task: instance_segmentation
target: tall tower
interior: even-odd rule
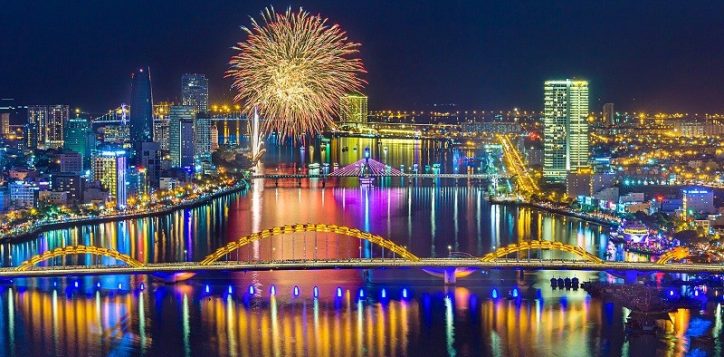
[[[52,105],[48,107],[47,114],[47,124],[46,131],[47,135],[45,143],[46,147],[51,148],[58,148],[63,146],[64,128],[69,118],[69,105]]]
[[[66,127],[65,125],[64,142],[64,149],[78,153],[82,156],[85,168],[85,164],[90,157],[91,151],[89,140],[90,126],[88,119],[77,117],[68,120]]]
[[[189,105],[195,107],[198,112],[206,112],[208,109],[208,79],[204,74],[190,73],[182,74],[182,105]]]
[[[132,74],[131,96],[130,129],[130,140],[133,146],[133,153],[134,161],[141,156],[141,144],[144,142],[153,142],[153,110],[152,91],[150,71],[149,67],[142,67]]]
[[[195,152],[194,145],[194,119],[196,114],[194,106],[171,106],[169,115],[170,121],[169,146],[172,166],[180,168],[190,167],[194,167],[194,156]]]
[[[545,102],[544,107],[544,156],[543,175],[546,180],[556,182],[561,182],[565,180],[567,172],[588,166],[589,153],[588,132],[588,125],[587,121],[589,100],[588,81],[566,79],[545,81],[544,89]]]

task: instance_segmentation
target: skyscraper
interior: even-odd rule
[[[180,105],[182,106],[173,106],[170,108],[169,145],[171,160],[172,167],[192,167],[194,164],[194,119],[196,114],[194,106]]]
[[[588,138],[588,81],[566,79],[546,81],[544,87],[545,102],[544,107],[544,152],[543,175],[546,180],[556,182],[564,181],[568,171],[588,166],[589,151]]]
[[[100,182],[104,189],[108,191],[115,201],[117,209],[125,209],[127,196],[126,191],[126,175],[127,163],[126,152],[123,150],[103,150],[96,154],[93,161],[93,179]]]
[[[346,123],[365,124],[368,120],[368,97],[360,94],[351,94],[345,96],[340,99],[340,110],[339,117],[341,123]]]
[[[195,155],[197,160],[203,162],[211,162],[211,118],[205,114],[198,114],[194,126],[194,141]]]
[[[134,159],[140,156],[141,146],[143,142],[153,142],[153,130],[154,126],[153,117],[153,109],[152,90],[150,72],[149,67],[143,67],[132,74],[131,97],[130,128],[130,140],[133,146]]]
[[[602,118],[603,124],[607,125],[611,125],[615,124],[615,116],[614,103],[605,103],[603,106],[603,113]]]
[[[44,148],[47,136],[47,130],[46,132],[48,113],[47,106],[41,105],[33,105],[28,107],[28,128],[33,131],[29,133],[29,147]]]
[[[58,148],[63,146],[64,130],[65,125],[69,118],[69,105],[52,105],[48,107],[47,114],[47,137],[44,145],[49,148]]]
[[[65,127],[64,140],[64,144],[63,145],[64,149],[79,153],[84,159],[90,156],[90,150],[88,140],[88,136],[90,129],[89,121],[87,119],[78,117],[76,118],[69,119]]]
[[[208,109],[208,80],[204,74],[190,73],[182,74],[182,104],[192,106],[199,112],[206,112]]]

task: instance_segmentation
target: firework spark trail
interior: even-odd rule
[[[234,79],[232,87],[238,91],[234,99],[240,103],[245,114],[252,115],[256,106],[264,119],[263,130],[266,134],[276,130],[282,137],[288,136],[295,137],[306,133],[314,134],[334,125],[333,118],[342,96],[361,90],[366,82],[358,77],[367,71],[358,56],[360,44],[349,41],[345,32],[337,25],[330,25],[327,20],[318,15],[312,15],[300,9],[294,13],[289,7],[285,13],[279,13],[270,7],[262,11],[262,21],[251,19],[251,27],[241,27],[249,35],[245,42],[239,42],[234,48],[239,52],[231,58],[226,76]]]

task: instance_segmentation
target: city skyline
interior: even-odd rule
[[[416,9],[410,5],[368,4],[347,5],[310,2],[302,4],[277,4],[281,8],[301,5],[312,13],[323,13],[346,29],[351,40],[363,43],[360,54],[368,68],[366,93],[370,98],[370,108],[413,108],[435,103],[456,103],[462,108],[480,108],[499,109],[517,107],[540,110],[543,106],[540,90],[542,81],[558,78],[576,78],[588,80],[591,85],[591,109],[598,110],[604,103],[613,102],[619,111],[720,112],[723,94],[719,84],[724,78],[724,71],[716,64],[722,57],[722,31],[716,17],[724,5],[716,4],[695,7],[647,2],[625,5],[600,7],[590,2],[562,5],[478,4],[424,4]],[[231,102],[230,80],[222,78],[232,46],[243,34],[239,26],[246,23],[248,14],[257,14],[267,3],[182,4],[172,7],[161,4],[92,4],[77,8],[70,4],[33,8],[35,16],[25,25],[12,18],[3,19],[7,26],[2,30],[16,54],[0,65],[0,97],[14,97],[23,104],[66,103],[91,111],[102,112],[129,100],[129,74],[140,66],[148,65],[154,73],[154,90],[157,98],[182,102],[177,80],[184,73],[205,73],[209,81],[210,97],[217,101]],[[84,26],[97,13],[108,14],[92,36],[73,24],[62,25],[49,34],[34,24],[59,12],[73,12]],[[138,26],[123,28],[111,25],[127,14],[138,14]],[[5,15],[27,10],[24,4],[12,4]],[[205,13],[216,18],[211,24],[202,15],[197,19],[190,13]],[[29,56],[43,47],[48,55]],[[128,45],[128,50],[120,50],[119,42]],[[184,27],[199,29],[191,34]],[[603,20],[611,21],[609,26],[600,25]],[[115,41],[101,41],[108,35]],[[461,41],[441,41],[451,37]],[[187,18],[191,23],[173,20]],[[404,15],[409,21],[398,21]]]

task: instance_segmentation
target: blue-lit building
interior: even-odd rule
[[[683,189],[682,208],[685,216],[688,215],[716,213],[716,209],[714,206],[714,195],[712,190],[707,190],[699,188]]]
[[[194,157],[195,153],[194,144],[194,121],[196,114],[196,109],[192,106],[179,105],[170,107],[170,125],[169,142],[171,161],[172,167],[181,168],[194,167]]]
[[[145,142],[153,142],[153,129],[154,125],[153,116],[153,110],[152,89],[150,71],[149,67],[142,67],[132,74],[131,96],[130,129],[130,140],[133,146],[133,158],[140,157],[140,153],[142,149],[141,144]]]

